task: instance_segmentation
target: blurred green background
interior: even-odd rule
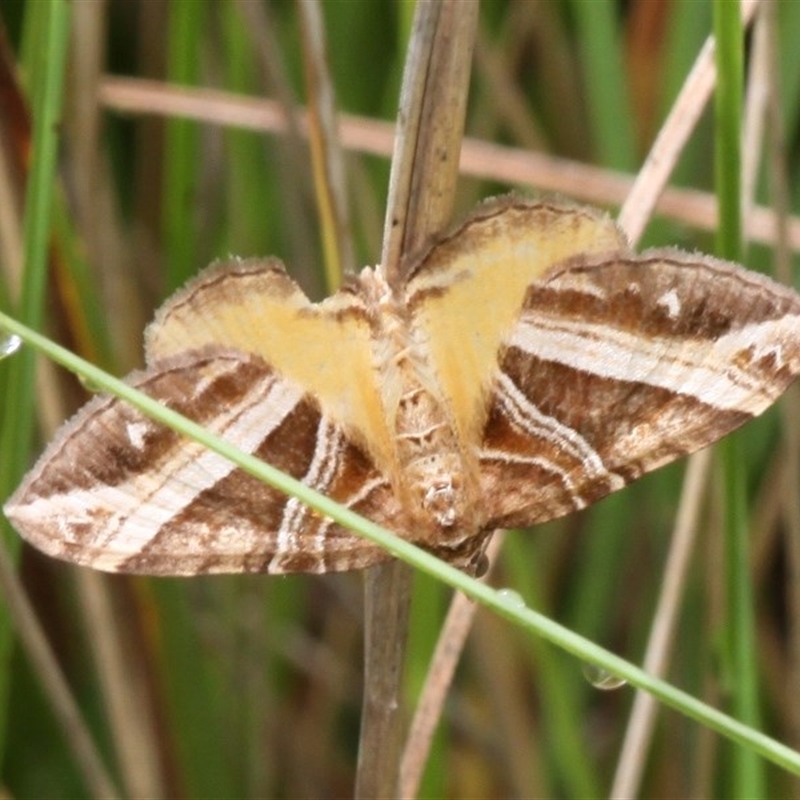
[[[307,96],[297,4],[251,0],[84,0],[69,4],[60,23],[58,2],[7,0],[0,8],[7,60],[0,88],[0,207],[0,304],[117,375],[141,365],[141,332],[162,298],[211,261],[225,255],[278,255],[313,299],[327,293],[308,143],[284,132],[245,130],[230,124],[233,101],[219,91],[304,105]],[[351,796],[361,700],[361,581],[359,575],[172,579],[101,577],[45,558],[24,547],[6,524],[4,537],[106,763],[125,796],[215,798]],[[482,5],[467,126],[467,136],[635,174],[711,27],[712,5],[704,0],[551,0],[511,2],[489,1]],[[598,691],[574,659],[525,637],[505,623],[480,611],[450,696],[421,797],[606,797],[633,696],[632,690]],[[676,464],[576,516],[509,537],[493,578],[572,629],[639,663],[650,628],[685,466]],[[753,583],[757,727],[796,747],[800,742],[799,571],[784,515],[799,487],[787,483],[794,452],[776,409],[738,434],[744,467],[750,543],[747,565]],[[0,602],[0,797],[72,798],[91,796]],[[393,121],[414,3],[330,0],[322,4],[331,72],[340,111],[371,120]],[[733,674],[726,630],[731,624],[724,574],[721,478],[711,481],[669,671],[670,681],[722,708],[730,708]],[[733,797],[741,750],[673,711],[660,713],[641,797]],[[52,225],[42,233],[49,268],[24,289],[15,235],[22,242],[23,185],[34,167],[25,115],[13,102],[13,73],[30,105],[38,109],[47,66],[58,60],[58,41],[68,48],[60,81],[59,144]],[[0,485],[4,499],[62,417],[76,409],[87,393],[75,380],[54,371],[40,373],[32,403],[7,360],[0,362]],[[786,184],[797,188],[800,89],[800,4],[783,2],[769,52],[777,69]],[[372,265],[379,255],[390,156],[349,151],[345,163],[358,262]],[[426,577],[416,581],[407,669],[409,708],[422,683],[450,593]],[[712,192],[714,135],[710,110],[687,146],[671,183]],[[713,230],[661,216],[649,226],[645,242],[713,249]],[[111,82],[109,76],[195,87],[206,121],[182,120],[179,104],[152,84]],[[798,780],[759,762],[757,784],[763,797],[799,796]],[[512,188],[501,181],[462,178],[458,217],[484,197]],[[757,202],[773,203],[768,174],[771,139],[757,177]],[[747,264],[769,271],[773,249],[759,244],[748,249]],[[120,107],[120,86],[139,88],[137,109]],[[554,191],[547,184],[516,189]]]

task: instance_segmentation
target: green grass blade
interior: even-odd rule
[[[198,166],[200,151],[197,124],[186,120],[175,119],[168,121],[165,147],[170,156],[165,165],[165,175],[163,205],[164,222],[165,262],[167,266],[166,288],[170,291],[185,283],[198,269],[197,235],[198,221],[194,212],[198,206],[199,174]],[[168,78],[178,84],[193,85],[197,82],[201,65],[200,44],[207,10],[205,0],[193,0],[193,2],[175,2],[168,5],[169,19],[168,23],[169,49]]]
[[[745,499],[746,485],[744,462],[738,437],[732,435],[722,444],[720,451],[724,457],[726,582],[728,603],[725,634],[728,677],[734,712],[742,721],[755,727],[760,724],[753,591],[749,568],[748,515]],[[725,0],[714,0],[714,29],[716,41],[717,87],[715,98],[715,176],[719,208],[718,251],[721,256],[739,262],[742,256],[741,155],[743,76],[743,36],[739,5]],[[732,756],[731,796],[755,798],[765,797],[765,778],[763,764],[753,751],[739,748]]]
[[[579,46],[583,56],[586,78],[592,87],[587,96],[591,133],[594,140],[595,157],[600,164],[619,169],[633,169],[636,161],[631,111],[616,20],[618,12],[617,5],[607,0],[576,0],[570,5],[578,23]]]
[[[35,6],[37,45],[30,48],[29,83],[33,122],[33,156],[26,197],[23,238],[26,255],[19,312],[19,317],[35,328],[42,327],[47,271],[47,250],[50,239],[53,194],[55,183],[59,117],[61,113],[67,44],[69,36],[70,5],[65,0],[55,0]],[[0,408],[0,497],[7,497],[27,466],[35,419],[30,410],[34,405],[34,353],[25,348],[3,365],[0,380],[3,404]],[[10,623],[4,607],[0,607],[0,707],[4,716],[7,705],[10,655],[13,642]],[[0,530],[4,545],[14,554],[18,552],[19,542],[4,519],[0,519]],[[4,752],[5,728],[0,719],[0,755]]]
[[[739,262],[742,252],[741,198],[741,132],[743,77],[743,34],[737,5],[724,0],[714,0],[714,26],[716,42],[717,82],[715,101],[716,134],[715,139],[715,177],[719,207],[719,222],[717,242],[720,257]]]

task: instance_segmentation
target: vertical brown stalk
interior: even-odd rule
[[[402,256],[418,248],[449,222],[456,186],[460,148],[463,131],[473,45],[477,26],[478,3],[471,0],[421,0],[418,4],[404,73],[385,222],[382,261],[391,288],[397,292],[403,284]],[[369,569],[365,577],[365,685],[355,798],[396,797],[399,756],[400,698],[410,600],[411,570],[399,561]]]

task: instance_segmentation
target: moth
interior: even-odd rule
[[[210,267],[164,303],[146,332],[146,370],[128,376],[132,385],[333,499],[462,568],[473,571],[493,529],[534,525],[583,508],[659,466],[712,443],[772,404],[800,371],[800,296],[788,288],[729,262],[668,248],[634,254],[610,217],[591,208],[507,197],[484,203],[460,226],[406,262],[396,285],[388,282],[381,267],[365,269],[324,302],[312,304],[275,259],[233,260]],[[98,396],[66,424],[3,509],[25,539],[51,556],[109,571],[171,575],[231,572],[323,572],[367,567],[390,557],[384,551],[113,398]]]

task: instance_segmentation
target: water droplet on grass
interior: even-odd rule
[[[518,592],[512,589],[503,588],[498,590],[498,594],[509,607],[520,609],[524,609],[526,606],[524,599]]]
[[[22,340],[18,335],[11,333],[0,333],[0,358],[4,358],[11,355],[19,350],[22,345]]]
[[[583,673],[586,678],[595,688],[606,691],[614,690],[626,685],[627,681],[601,668],[589,664],[583,666]]]

